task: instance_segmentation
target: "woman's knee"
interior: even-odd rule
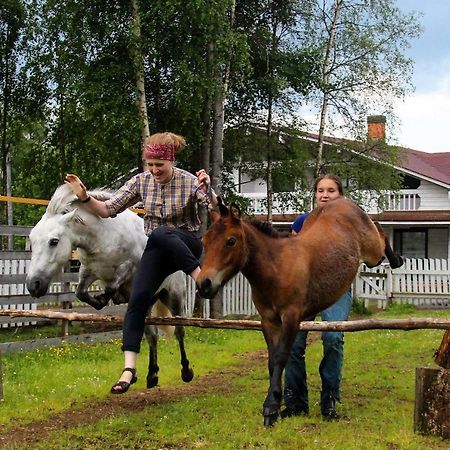
[[[324,347],[340,348],[343,346],[344,342],[344,336],[342,332],[323,332],[322,337]]]

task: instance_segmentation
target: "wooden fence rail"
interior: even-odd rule
[[[407,319],[370,319],[347,321],[341,321],[319,322],[309,321],[301,322],[299,326],[299,330],[310,331],[343,331],[347,332],[380,329],[394,329],[407,331],[421,329],[450,329],[450,319],[438,318],[409,318]],[[228,320],[174,317],[167,318],[147,317],[146,324],[161,325],[177,325],[198,327],[205,328],[213,328],[243,330],[261,330],[261,322],[254,320]],[[85,321],[98,322],[123,323],[123,317],[119,316],[106,315],[71,312],[66,313],[49,310],[0,310],[0,316],[21,317],[37,317],[53,319],[59,319],[71,321]]]

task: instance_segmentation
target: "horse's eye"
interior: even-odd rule
[[[235,237],[230,237],[232,238],[229,238],[227,242],[227,246],[232,247],[236,244],[237,240]]]
[[[59,239],[55,238],[51,238],[49,242],[49,246],[52,247],[57,246],[59,242]]]

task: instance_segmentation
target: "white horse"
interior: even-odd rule
[[[30,239],[32,254],[26,280],[27,288],[32,296],[37,298],[45,295],[52,280],[58,275],[71,256],[72,251],[76,249],[80,261],[79,282],[76,292],[78,298],[99,310],[108,304],[110,299],[116,304],[128,302],[133,277],[147,241],[147,237],[144,232],[143,219],[129,210],[124,211],[113,218],[103,219],[89,212],[73,193],[69,186],[63,184],[55,191],[43,216],[30,233]],[[184,273],[179,271],[166,278],[155,295],[156,302],[152,310],[157,316],[183,315],[183,309],[186,296],[186,281]],[[148,326],[145,331],[150,348],[149,368],[147,378],[147,388],[158,385],[157,343],[158,332],[156,326]],[[192,380],[193,372],[189,365],[184,346],[184,328],[176,325],[175,334],[179,344],[182,368],[181,373],[183,381],[188,382]],[[89,286],[96,280],[100,280],[106,285],[103,293],[93,296],[88,291]],[[103,201],[112,195],[105,191],[92,191],[88,194]]]

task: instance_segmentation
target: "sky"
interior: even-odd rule
[[[450,20],[450,0],[396,0],[397,6],[405,12],[420,11],[423,15],[420,20],[424,30],[420,37],[412,42],[407,54],[414,62],[414,72],[412,81],[416,91],[402,102],[397,102],[395,111],[401,122],[395,136],[387,136],[388,142],[427,152],[450,152],[450,77],[450,29],[448,25]]]
[[[392,129],[387,122],[386,139],[388,144],[406,147],[425,152],[450,152],[450,26],[450,0],[394,0],[398,8],[407,14],[413,11],[422,13],[419,21],[423,29],[421,36],[411,41],[411,47],[405,51],[406,55],[412,59],[414,66],[412,77],[413,92],[402,100],[394,102],[394,114],[399,118],[399,123]],[[302,112],[302,118],[306,119],[312,127],[310,131],[317,132],[317,111],[312,111],[306,104]],[[370,111],[370,115],[379,115],[380,111]],[[345,137],[347,136],[334,133],[335,136]]]

